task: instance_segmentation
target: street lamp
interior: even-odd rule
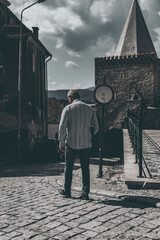
[[[37,1],[32,4],[31,4],[23,9],[21,12],[21,16],[20,20],[21,20],[20,24],[20,28],[19,45],[19,60],[18,77],[18,153],[20,161],[21,159],[21,90],[22,74],[22,26],[23,12],[27,9],[38,3],[44,2],[47,0],[39,0]]]

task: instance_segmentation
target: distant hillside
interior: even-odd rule
[[[94,87],[89,87],[91,88],[83,89],[78,89],[81,99],[82,100],[91,102],[95,102],[93,95]],[[67,94],[69,90],[65,89],[66,90],[49,90],[48,93],[48,97],[51,98],[53,97],[57,99],[63,99],[67,100]]]

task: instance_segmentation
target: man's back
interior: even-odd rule
[[[63,110],[61,119],[60,124],[60,136],[61,134],[61,129],[63,134],[63,131],[65,126],[66,136],[66,141],[69,146],[74,149],[81,149],[90,148],[91,146],[91,134],[90,129],[91,125],[94,129],[94,131],[95,135],[98,131],[98,123],[95,112],[90,106],[86,104],[79,100],[75,100]]]

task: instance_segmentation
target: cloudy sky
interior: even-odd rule
[[[95,71],[94,64],[94,58],[114,55],[117,44],[132,3],[132,0],[46,0],[46,2],[39,4],[37,4],[24,12],[23,19],[24,24],[29,28],[33,26],[38,26],[39,28],[40,39],[53,56],[52,60],[48,64],[48,71],[49,89],[54,89],[85,88],[94,86]],[[146,22],[158,55],[160,58],[160,0],[139,0],[140,5]],[[10,8],[18,18],[22,9],[35,1],[33,0],[9,0],[11,4]]]

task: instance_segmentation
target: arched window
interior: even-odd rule
[[[133,94],[131,99],[134,101],[138,100],[139,98],[140,97],[136,94]]]

